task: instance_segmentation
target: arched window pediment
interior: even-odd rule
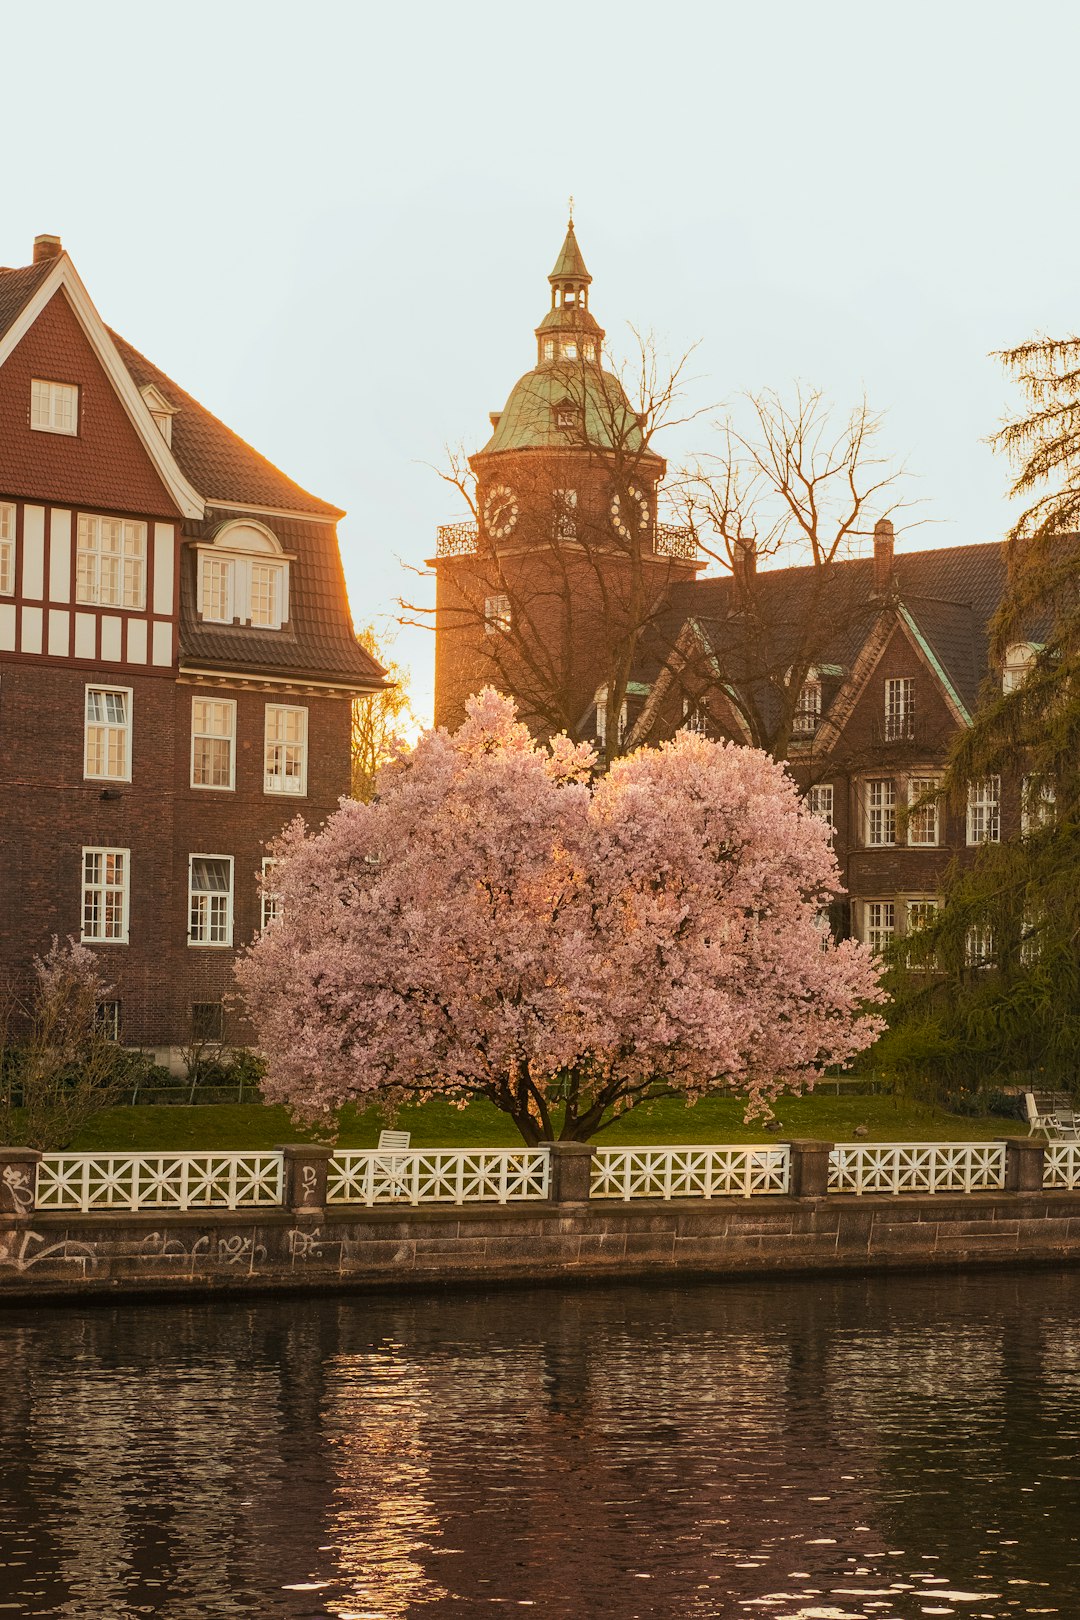
[[[236,519],[222,524],[198,550],[197,611],[204,622],[278,630],[289,618],[289,559],[275,535],[265,524],[249,519]]]

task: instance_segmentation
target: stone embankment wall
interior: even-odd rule
[[[177,1213],[163,1211],[64,1213],[34,1209],[25,1196],[0,1206],[0,1299],[151,1295],[183,1292],[468,1285],[641,1277],[726,1277],[785,1273],[1064,1262],[1080,1259],[1080,1192],[1041,1191],[1042,1145],[1016,1141],[1010,1145],[1005,1192],[967,1194],[827,1195],[828,1144],[794,1144],[790,1196],[620,1203],[588,1202],[589,1149],[557,1152],[549,1200],[525,1206],[384,1208],[326,1206],[326,1149],[291,1148],[282,1208]],[[7,1171],[28,1161],[4,1150],[5,1189],[24,1185]]]

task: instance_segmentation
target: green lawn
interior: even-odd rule
[[[775,1134],[742,1122],[743,1105],[736,1099],[708,1099],[691,1108],[670,1099],[637,1109],[595,1139],[602,1145],[760,1142],[797,1137],[850,1141],[857,1125],[867,1126],[866,1141],[977,1141],[1025,1131],[1022,1122],[994,1117],[974,1118],[957,1116],[888,1096],[821,1095],[780,1100],[775,1111],[784,1128]],[[100,1151],[210,1150],[255,1149],[306,1139],[284,1109],[257,1104],[123,1107],[105,1111],[90,1123],[72,1147]],[[485,1103],[474,1103],[461,1112],[439,1100],[403,1111],[394,1124],[411,1132],[415,1147],[515,1146],[521,1142],[512,1124]],[[347,1109],[338,1138],[341,1146],[373,1146],[385,1122],[373,1111],[359,1118]]]

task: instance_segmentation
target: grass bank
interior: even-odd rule
[[[602,1145],[725,1143],[766,1142],[793,1136],[851,1142],[857,1127],[866,1126],[866,1141],[976,1141],[1025,1132],[1022,1122],[1000,1118],[959,1116],[891,1096],[817,1096],[782,1099],[775,1108],[783,1130],[766,1133],[758,1123],[744,1124],[742,1103],[736,1099],[708,1099],[691,1108],[667,1099],[632,1111],[595,1139]],[[161,1150],[213,1151],[264,1148],[308,1137],[293,1124],[284,1109],[257,1104],[141,1106],[111,1109],[94,1118],[72,1146],[78,1150],[150,1152]],[[448,1147],[519,1146],[520,1139],[511,1123],[486,1103],[474,1102],[461,1112],[438,1100],[402,1111],[394,1124],[411,1132],[413,1147]],[[375,1111],[358,1116],[346,1109],[336,1141],[343,1147],[373,1147],[385,1122]]]

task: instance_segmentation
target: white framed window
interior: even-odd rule
[[[1042,932],[1043,926],[1039,913],[1026,907],[1021,920],[1020,959],[1025,966],[1030,966],[1040,959],[1042,948]]]
[[[1010,693],[1022,686],[1035,662],[1040,649],[1037,644],[1025,642],[1009,644],[1006,649],[1005,661],[1002,673],[1002,693]]]
[[[601,749],[606,747],[608,731],[608,703],[605,689],[601,689],[596,702],[595,731],[597,742]],[[625,737],[628,723],[628,702],[624,698],[620,711],[618,725],[618,743],[620,746]]]
[[[289,620],[289,564],[275,536],[263,525],[250,520],[230,523],[218,533],[212,545],[201,546],[198,551],[196,605],[199,616],[206,622],[250,625],[277,630]]]
[[[147,526],[144,522],[79,513],[77,523],[76,599],[80,603],[140,610],[145,608],[145,570]]]
[[[132,692],[130,688],[89,686],[85,690],[84,755],[84,779],[131,781]]]
[[[577,528],[578,491],[574,489],[556,489],[553,493],[555,532],[557,538],[576,538]]]
[[[267,856],[262,858],[260,889],[261,931],[265,931],[280,916],[280,897],[271,886],[273,869],[276,863],[275,858]]]
[[[864,902],[864,942],[875,952],[880,954],[886,950],[895,936],[896,905],[894,901],[884,901],[876,900]]]
[[[834,827],[834,784],[826,784],[816,784],[810,787],[807,794],[807,804],[811,814]]]
[[[555,354],[555,342],[553,338],[546,338],[543,344],[543,357],[545,361],[550,361],[554,360]]]
[[[687,696],[683,700],[683,711],[682,728],[696,735],[707,736],[709,731],[709,720],[707,708],[702,700],[695,700]]]
[[[913,678],[898,678],[885,680],[885,741],[910,739],[914,737],[914,716],[915,682]]]
[[[189,945],[227,947],[232,946],[233,930],[233,858],[229,856],[193,855],[189,859]]]
[[[306,795],[308,709],[304,707],[266,704],[264,740],[264,793],[284,793],[300,796]]]
[[[917,807],[909,810],[907,818],[907,842],[910,847],[936,847],[939,842],[939,825],[938,804],[936,798],[920,805],[918,801],[928,794],[937,790],[939,784],[937,778],[923,777],[913,777],[908,780],[908,805]]]
[[[1026,837],[1053,823],[1055,815],[1056,801],[1054,784],[1044,778],[1025,776],[1022,781],[1021,798],[1021,835]]]
[[[234,700],[193,697],[192,704],[191,787],[218,789],[232,789],[234,785],[236,718],[236,704]]]
[[[510,597],[504,593],[485,598],[484,611],[484,625],[485,635],[509,634],[512,626],[512,611]]]
[[[1000,777],[995,775],[969,784],[967,812],[967,845],[1000,841]]]
[[[931,925],[936,921],[939,909],[939,901],[935,899],[909,900],[906,904],[906,934],[910,936]],[[917,961],[915,965],[925,970],[932,971],[937,967],[936,957],[931,955]]]
[[[79,390],[77,385],[48,381],[40,379],[31,379],[30,425],[32,429],[75,437],[78,432],[78,416]]]
[[[813,736],[817,729],[821,718],[822,691],[820,681],[815,676],[806,680],[801,687],[792,725],[793,735],[797,737]]]
[[[130,851],[126,849],[95,847],[84,847],[82,851],[82,882],[81,937],[83,942],[110,943],[128,943],[128,932]]]
[[[983,923],[970,926],[965,934],[965,965],[974,968],[986,968],[993,965],[995,942],[993,930],[988,924]]]
[[[0,502],[0,595],[14,595],[15,579],[16,509],[14,504]]]
[[[865,824],[866,844],[871,847],[892,846],[896,841],[896,788],[893,779],[875,779],[866,782],[866,819]]]

